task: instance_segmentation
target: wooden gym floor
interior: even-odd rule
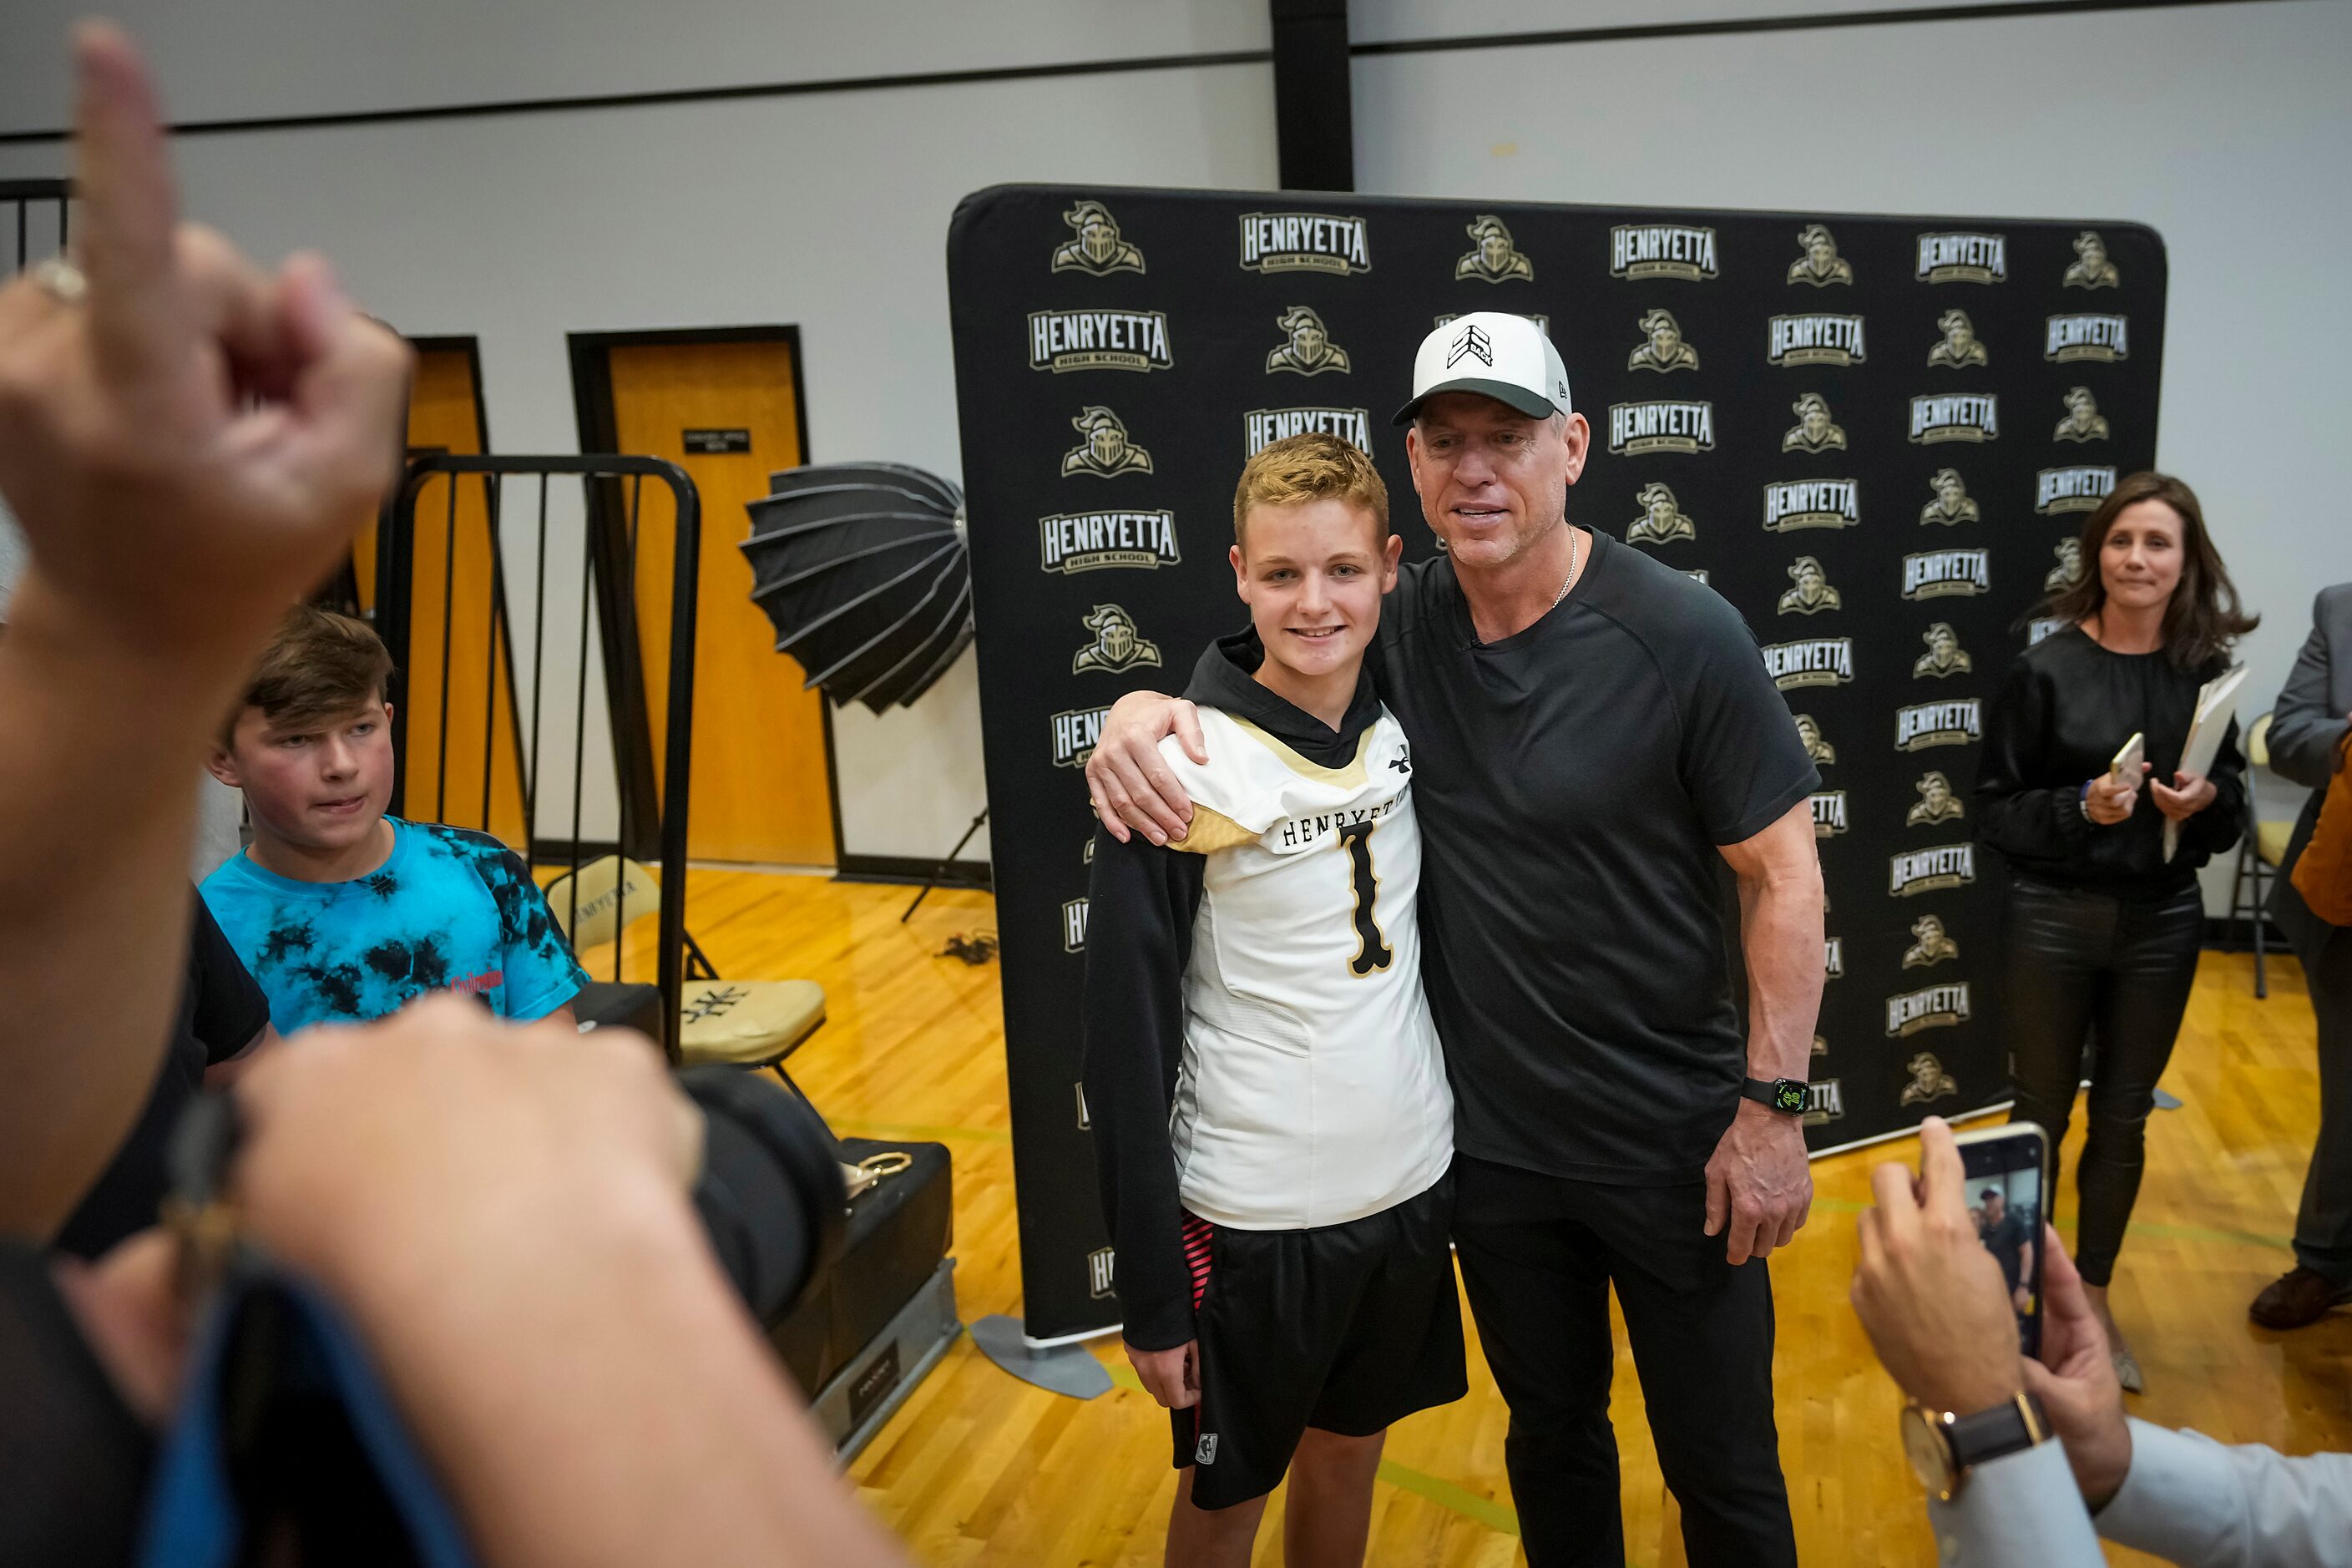
[[[2267,1002],[2252,997],[2251,957],[2207,953],[2166,1087],[2187,1103],[2152,1120],[2147,1179],[2115,1284],[2115,1305],[2145,1368],[2149,1392],[2132,1404],[2147,1419],[2299,1452],[2352,1447],[2352,1313],[2287,1336],[2252,1328],[2244,1311],[2254,1292],[2293,1263],[2287,1244],[2317,1111],[2313,1015],[2294,961],[2273,957]],[[830,1020],[789,1064],[793,1076],[841,1133],[943,1142],[955,1162],[957,1290],[963,1318],[1020,1310],[1020,1287],[996,969],[936,956],[950,935],[994,929],[992,900],[974,891],[935,891],[908,925],[898,923],[912,889],[745,872],[690,872],[689,925],[723,976],[816,979],[827,987]],[[863,1499],[926,1565],[983,1563],[1037,1568],[1158,1564],[1173,1485],[1166,1416],[1137,1386],[1113,1339],[1097,1347],[1119,1385],[1090,1404],[1051,1395],[1002,1373],[963,1338],[850,1468]],[[1802,1561],[1825,1566],[1932,1563],[1923,1510],[1895,1432],[1895,1394],[1850,1313],[1846,1295],[1872,1165],[1916,1158],[1907,1140],[1817,1162],[1813,1217],[1792,1248],[1771,1260],[1780,1328],[1776,1374],[1781,1447]],[[1470,1396],[1394,1428],[1376,1494],[1371,1563],[1496,1568],[1522,1562],[1501,1454],[1507,1416],[1473,1340]],[[1622,1331],[1613,1410],[1622,1449],[1629,1561],[1638,1568],[1683,1563],[1675,1505],[1663,1489]],[[2070,1235],[2080,1116],[2068,1146],[2058,1223]],[[1278,1491],[1259,1538],[1258,1564],[1279,1563]],[[2155,1560],[2110,1548],[2116,1563]]]

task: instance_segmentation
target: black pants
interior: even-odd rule
[[[2012,1120],[2037,1121],[2050,1136],[2054,1183],[2057,1148],[2065,1135],[2081,1075],[2085,1040],[2096,1038],[2087,1107],[2088,1124],[2078,1172],[2077,1267],[2088,1285],[2108,1285],[2143,1174],[2146,1124],[2160,1074],[2169,1059],[2194,977],[2203,923],[2202,898],[2195,885],[2157,899],[2126,898],[2020,878],[2012,883],[2007,916],[2006,1008],[2015,1100]]]
[[[2315,1017],[2322,1108],[2320,1123],[2296,1224],[2294,1247],[2298,1261],[2342,1286],[2352,1285],[2352,930],[2326,924],[2312,917],[2290,931],[2304,968]]]
[[[1678,1501],[1688,1562],[1696,1568],[1795,1568],[1791,1518],[1780,1465],[1772,1401],[1773,1304],[1765,1263],[1729,1266],[1724,1237],[1704,1236],[1705,1186],[1628,1187],[1556,1178],[1457,1154],[1454,1237],[1458,1258],[1485,1351],[1511,1413],[1505,1456],[1530,1568],[1622,1568],[1625,1559],[1617,1448],[1607,1409],[1614,1360],[1607,1296],[1613,1282],[1625,1321],[1664,1477]]]

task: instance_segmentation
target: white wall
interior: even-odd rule
[[[1402,195],[1650,205],[2132,219],[2153,225],[2167,240],[2170,273],[2158,461],[2196,487],[2239,589],[2265,622],[2245,643],[2249,716],[2268,708],[2307,631],[2315,589],[2352,576],[2344,429],[2352,337],[2344,268],[2352,258],[2352,207],[2343,199],[2343,165],[2352,140],[2352,5],[2280,0],[2275,3],[1359,58],[1354,71],[1359,188]],[[1586,25],[1625,5],[1514,7],[1510,22],[1484,4],[1359,0],[1394,36]],[[1747,0],[1689,1],[1672,11],[1748,12]],[[2302,794],[2270,783],[2262,799],[2273,816]],[[2226,902],[2226,868],[2210,868],[2208,901]]]
[[[2352,322],[2336,271],[2352,253],[2352,218],[2336,191],[2352,126],[2352,6],[2311,0],[1364,58],[1354,68],[1359,186],[1368,192],[1435,196],[2144,220],[2165,234],[2172,266],[2161,461],[2199,486],[2240,586],[2268,618],[2246,647],[2257,707],[2268,704],[2304,632],[2312,590],[2352,575],[2352,529],[2338,513],[2340,369],[2352,359]],[[788,321],[803,326],[813,456],[890,458],[958,474],[941,245],[953,202],[975,187],[1012,179],[1262,187],[1275,178],[1270,71],[1242,66],[627,110],[204,137],[181,145],[190,206],[268,256],[314,241],[335,254],[362,299],[410,331],[478,333],[499,447],[568,451],[577,443],[562,339],[567,331]],[[126,0],[116,8],[154,47],[175,114],[204,119],[1265,47],[1263,0],[1028,0],[981,7],[894,0],[760,7],[743,0],[504,0],[496,7],[449,0]],[[968,660],[914,710],[876,721],[858,708],[836,715],[845,837],[853,853],[940,854],[982,799],[975,684]],[[1355,0],[1350,23],[1361,41],[1862,9],[1853,0]],[[58,123],[65,107],[56,40],[79,0],[14,0],[0,10],[0,131]],[[58,148],[0,147],[0,175],[57,171]]]
[[[1270,36],[1265,0],[8,0],[0,9],[0,132],[61,126],[68,111],[68,80],[57,67],[73,19],[100,11],[129,26],[164,71],[175,120],[211,121],[870,77],[1265,48]]]
[[[563,342],[567,331],[791,321],[802,327],[812,456],[818,459],[887,458],[960,476],[943,257],[949,215],[969,191],[1007,180],[1264,187],[1275,179],[1270,71],[1259,65],[925,89],[191,138],[175,149],[187,207],[269,258],[306,243],[329,249],[355,298],[408,332],[478,334],[494,446],[506,452],[576,450],[577,432]],[[944,854],[984,801],[976,681],[969,654],[918,706],[877,719],[856,705],[835,714],[844,841],[851,854],[935,858]],[[1042,2],[1024,12],[990,8],[1006,38],[1041,47],[1061,15]],[[1193,47],[1168,32],[1170,20],[1197,11],[1213,40],[1227,6],[1152,6],[1154,46]],[[0,176],[58,171],[60,149],[0,147]],[[608,834],[613,814],[605,769],[593,766],[582,834]],[[188,96],[214,114],[235,107],[194,81],[183,93],[169,49],[157,51],[175,113]],[[544,754],[556,763],[571,756],[570,713],[549,711]],[[550,606],[551,680],[577,628]],[[509,512],[508,542],[516,572],[529,571],[529,526]],[[933,43],[901,17],[896,29],[919,59]],[[517,604],[517,636],[529,681],[529,604]],[[0,59],[20,69],[13,6]],[[591,701],[590,757],[602,754],[602,710]],[[542,833],[566,832],[562,801],[543,812]],[[966,855],[987,855],[984,832]]]

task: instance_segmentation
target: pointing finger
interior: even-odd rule
[[[90,284],[88,307],[101,368],[109,374],[134,380],[172,361],[185,344],[189,328],[180,318],[172,264],[176,203],[152,81],[127,36],[108,24],[88,23],[76,29],[75,50],[79,84],[76,114],[77,173],[83,202],[83,223],[75,249]]]

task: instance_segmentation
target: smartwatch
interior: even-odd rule
[[[1906,1451],[1914,1470],[1930,1494],[1947,1503],[1958,1495],[1973,1467],[2036,1446],[2053,1436],[2040,1401],[2022,1391],[2009,1401],[1967,1415],[1933,1411],[1915,1404],[1905,1406],[1899,1417]]]
[[[1744,1079],[1741,1090],[1742,1097],[1762,1103],[1774,1110],[1799,1115],[1806,1110],[1809,1089],[1804,1080],[1783,1078],[1768,1080],[1748,1078]]]

